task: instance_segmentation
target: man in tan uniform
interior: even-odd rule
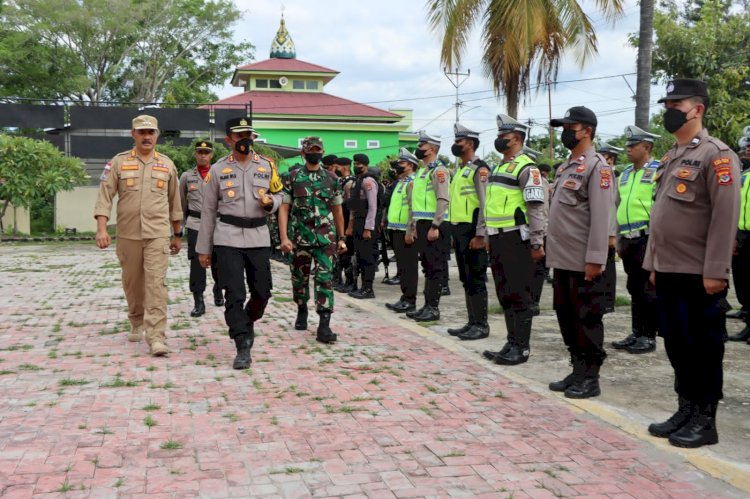
[[[257,135],[247,118],[234,118],[226,121],[226,141],[232,150],[232,154],[216,162],[206,176],[200,226],[196,248],[202,267],[209,268],[214,251],[218,262],[218,278],[225,292],[225,320],[229,329],[229,336],[234,340],[237,351],[233,364],[233,369],[247,369],[251,363],[250,351],[254,340],[254,323],[261,318],[271,296],[272,282],[270,266],[271,241],[266,216],[277,211],[282,201],[282,187],[275,165],[269,160],[256,154],[251,147]],[[249,287],[250,299],[245,303],[247,295],[245,281]]]
[[[169,353],[165,338],[167,303],[166,275],[169,255],[178,253],[181,246],[181,222],[183,215],[178,189],[178,174],[172,160],[154,150],[159,134],[157,118],[142,114],[133,120],[131,134],[135,142],[135,149],[118,154],[106,165],[102,175],[94,215],[97,221],[96,245],[103,250],[112,243],[107,230],[113,199],[117,194],[117,239],[116,252],[122,268],[122,280],[128,306],[128,316],[131,323],[131,331],[127,340],[136,342],[141,340],[144,331],[152,356],[163,356]],[[172,230],[175,235],[169,240]]]
[[[547,264],[554,269],[554,292],[553,303],[563,339],[570,353],[574,371],[562,380],[548,385],[552,391],[563,391],[568,398],[588,398],[600,395],[599,371],[606,354],[603,347],[603,316],[607,300],[607,282],[603,275],[609,252],[609,236],[613,232],[611,214],[615,204],[612,190],[616,188],[612,169],[594,149],[592,143],[598,120],[591,110],[581,105],[568,110],[564,118],[551,120],[551,126],[564,128],[560,140],[571,152],[569,158],[558,168],[550,206],[547,245]]]
[[[740,206],[740,160],[726,144],[710,136],[703,127],[703,118],[709,103],[706,83],[698,80],[676,79],[668,83],[666,96],[658,101],[665,103],[664,126],[677,141],[661,160],[661,165],[656,175],[656,193],[651,213],[650,232],[643,267],[651,272],[651,281],[655,285],[665,349],[675,373],[674,388],[678,396],[678,410],[665,422],[651,424],[648,429],[652,435],[669,439],[671,445],[692,448],[718,443],[715,415],[718,403],[722,396],[724,341],[728,305],[726,298]]]
[[[202,140],[196,142],[194,155],[196,162],[196,167],[186,171],[180,176],[179,190],[185,218],[184,225],[187,229],[188,249],[188,258],[190,262],[189,288],[194,298],[194,309],[189,313],[193,317],[202,316],[205,312],[205,304],[203,296],[206,286],[206,270],[201,266],[195,250],[200,223],[203,200],[204,181],[210,169],[213,156],[213,144],[208,141]],[[211,272],[214,283],[213,289],[214,305],[219,306],[224,305],[223,294],[219,285],[218,280],[216,261],[212,259]]]

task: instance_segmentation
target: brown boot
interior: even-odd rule
[[[144,329],[143,325],[137,326],[131,326],[131,330],[129,333],[127,338],[129,342],[139,342],[143,340],[144,333]]]

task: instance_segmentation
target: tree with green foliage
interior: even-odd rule
[[[177,146],[167,140],[164,144],[158,144],[157,149],[160,153],[164,154],[170,158],[174,163],[179,173],[181,173],[195,167],[195,162],[194,155],[195,149],[193,144],[181,146]],[[260,155],[271,158],[277,166],[283,158],[269,147],[256,142],[253,146],[254,151]],[[224,143],[217,141],[213,142],[214,151],[212,163],[215,163],[219,159],[230,154],[230,151]]]
[[[53,145],[46,141],[4,135],[0,135],[0,231],[5,231],[1,221],[9,206],[31,208],[34,203],[52,198],[59,191],[70,190],[77,185],[85,183],[88,179],[83,162],[79,158],[67,157]]]
[[[9,0],[0,12],[0,96],[65,99],[77,103],[109,100],[125,102],[207,102],[217,99],[210,87],[223,84],[237,65],[253,58],[253,46],[247,42],[235,43],[231,28],[241,17],[239,9],[229,0],[59,0],[52,5],[45,0]]]

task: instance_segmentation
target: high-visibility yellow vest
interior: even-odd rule
[[[414,176],[410,175],[398,181],[391,195],[387,216],[388,223],[386,228],[396,230],[405,230],[408,222],[408,186],[413,180]]]
[[[746,169],[741,175],[741,203],[739,223],[738,226],[740,230],[746,231],[750,231],[750,169]]]
[[[451,201],[449,207],[450,221],[454,223],[471,223],[474,219],[474,213],[479,207],[479,198],[477,194],[474,182],[474,175],[478,166],[470,162],[457,171],[452,180],[450,190],[450,197]]]
[[[411,201],[412,215],[415,220],[432,220],[435,215],[437,207],[437,200],[432,181],[432,175],[435,168],[439,167],[436,162],[433,167],[425,166],[420,167],[415,176],[413,182]],[[449,221],[449,209],[445,215],[444,221]]]
[[[651,209],[653,203],[656,172],[659,165],[659,161],[652,161],[636,172],[633,165],[628,166],[619,177],[618,186],[620,198],[620,203],[617,209],[617,220],[620,234],[625,234],[635,231],[648,229]]]
[[[526,203],[523,196],[523,186],[520,186],[518,176],[524,168],[533,163],[532,159],[525,154],[521,154],[512,161],[498,165],[492,170],[486,191],[484,216],[487,227],[498,228],[507,228],[526,223]],[[516,215],[520,209],[524,216],[523,221],[517,220]]]

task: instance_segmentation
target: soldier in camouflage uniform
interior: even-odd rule
[[[338,337],[330,330],[330,319],[333,308],[332,276],[334,255],[346,251],[341,193],[336,176],[321,167],[321,161],[324,151],[322,142],[319,137],[308,137],[303,140],[301,152],[306,162],[305,166],[287,176],[284,187],[282,204],[278,216],[282,253],[292,253],[292,274],[293,298],[298,307],[295,330],[307,330],[309,290],[309,279],[312,262],[315,261],[314,284],[316,311],[320,317],[316,340],[323,343],[334,343]]]

